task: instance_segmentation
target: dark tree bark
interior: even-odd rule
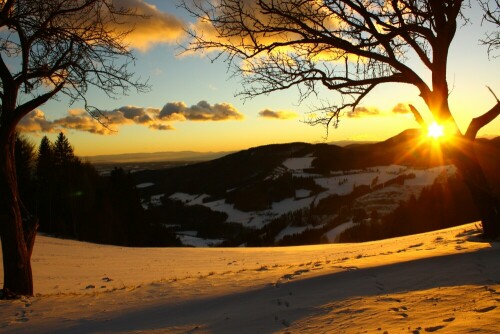
[[[23,225],[23,219],[21,211],[21,204],[18,193],[15,168],[14,149],[15,134],[12,130],[10,133],[2,133],[0,152],[0,235],[2,246],[4,277],[4,286],[3,296],[7,298],[17,295],[33,295],[33,283],[31,265],[31,256],[36,234],[36,224],[29,224]]]
[[[0,28],[4,33],[0,34],[0,218],[0,232],[4,268],[4,296],[33,295],[33,282],[30,261],[36,234],[37,220],[26,211],[19,196],[15,165],[15,128],[23,117],[59,94],[66,95],[72,101],[82,101],[90,114],[97,118],[100,110],[88,104],[85,95],[90,87],[99,88],[110,97],[127,93],[130,88],[135,88],[137,92],[148,91],[148,86],[134,79],[134,74],[128,70],[128,66],[135,58],[123,40],[127,33],[118,31],[115,26],[127,23],[127,18],[138,17],[131,9],[115,7],[112,1],[102,0],[86,0],[78,1],[56,0],[33,1],[29,0],[9,0],[0,2]]]
[[[500,202],[493,192],[479,162],[475,153],[474,145],[474,141],[469,139],[464,136],[461,143],[449,151],[450,157],[457,168],[470,192],[472,198],[478,210],[481,219],[484,235],[487,239],[494,239],[500,237]]]
[[[500,202],[497,196],[493,192],[480,164],[476,155],[474,144],[478,131],[496,118],[500,113],[500,103],[497,98],[497,104],[484,114],[472,120],[465,134],[453,142],[454,146],[450,151],[454,163],[460,172],[470,192],[481,217],[482,224],[485,237],[492,239],[500,237]]]

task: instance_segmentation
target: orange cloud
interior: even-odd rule
[[[173,15],[160,11],[157,7],[142,0],[113,0],[113,5],[117,8],[122,8],[131,9],[137,15],[119,18],[119,24],[111,28],[119,32],[130,32],[124,40],[128,45],[142,51],[146,51],[154,45],[162,43],[173,43],[185,36],[185,22]]]
[[[46,132],[48,133],[57,132],[52,122],[47,120],[43,111],[38,109],[36,109],[27,115],[18,123],[17,127],[18,131],[23,132]]]
[[[286,15],[304,18],[303,24],[311,28],[328,33],[336,29],[341,22],[328,8],[322,1],[307,1],[297,2],[291,5],[287,2],[277,2],[265,1],[262,2],[282,11],[284,15],[270,15],[264,11],[257,0],[239,0],[238,8],[225,5],[222,0],[210,0],[208,6],[199,1],[195,1],[195,6],[187,6],[202,16],[188,28],[197,35],[201,36],[203,40],[213,42],[212,49],[207,51],[219,51],[223,48],[217,48],[217,43],[226,43],[241,50],[245,50],[250,53],[255,48],[273,44],[282,43],[287,44],[275,48],[271,53],[287,59],[288,62],[294,60],[286,55],[290,53],[302,54],[306,53],[313,59],[317,61],[326,60],[343,60],[344,53],[329,47],[323,47],[317,43],[306,51],[305,43],[298,46],[289,46],[289,42],[303,39],[303,35],[299,33],[303,28],[292,20],[287,19]],[[197,5],[201,7],[212,16],[225,18],[230,23],[225,27],[215,27],[201,10],[194,9]],[[241,24],[254,29],[251,36]],[[269,54],[265,53],[255,59],[264,58]],[[252,62],[252,59],[245,59],[242,66],[247,62]],[[276,27],[271,33],[269,27]],[[222,40],[220,30],[224,31]],[[245,15],[240,16],[240,9]]]
[[[411,113],[411,111],[409,108],[408,104],[403,103],[399,103],[393,107],[392,112],[398,114],[404,114]]]
[[[298,116],[297,113],[290,111],[274,111],[269,109],[265,109],[261,111],[260,110],[259,115],[260,117],[268,119],[273,119],[286,120],[295,118]]]
[[[164,131],[165,130],[175,130],[175,128],[169,124],[154,123],[149,125],[149,128],[156,130]]]
[[[228,103],[224,103],[211,105],[205,101],[200,101],[198,104],[188,107],[182,102],[172,102],[165,105],[160,112],[159,118],[164,120],[177,121],[191,120],[192,121],[213,121],[236,120],[242,120],[244,117],[235,107]]]
[[[110,125],[105,122],[102,124],[97,121],[92,117],[84,110],[78,109],[75,109],[68,111],[68,116],[58,119],[54,120],[52,123],[54,128],[61,129],[69,129],[89,132],[91,133],[104,135],[116,133],[116,131],[111,128]],[[102,125],[106,123],[106,126]]]
[[[355,112],[351,112],[347,113],[347,116],[351,118],[357,118],[369,116],[377,116],[381,115],[381,113],[379,109],[375,107],[356,107],[354,111]]]
[[[44,112],[38,109],[33,111],[23,118],[17,127],[20,132],[44,132],[49,133],[58,132],[68,129],[83,131],[95,134],[106,135],[117,133],[119,126],[126,125],[142,125],[154,130],[176,130],[170,123],[177,121],[209,121],[240,120],[245,117],[231,104],[225,103],[211,105],[205,101],[202,101],[197,104],[188,108],[184,102],[171,102],[166,104],[163,109],[147,107],[147,108],[136,106],[124,106],[114,110],[108,111],[102,111],[98,116],[98,121],[83,109],[72,109],[67,112],[67,116],[51,121],[46,119]]]

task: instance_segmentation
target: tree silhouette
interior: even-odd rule
[[[32,181],[35,172],[36,158],[36,150],[35,146],[32,142],[22,135],[17,134],[16,138],[15,149],[16,173],[18,180],[18,187],[22,198],[26,198],[27,196],[33,189],[31,189]]]
[[[484,12],[483,20],[492,24],[496,26],[497,30],[487,33],[484,39],[481,40],[482,43],[488,46],[488,52],[490,55],[496,50],[500,49],[500,31],[497,29],[500,28],[500,0],[478,0]]]
[[[50,141],[47,136],[44,136],[41,141],[38,150],[37,154],[36,169],[36,175],[38,179],[46,178],[52,168],[54,163],[53,158],[54,153]]]
[[[56,166],[62,166],[67,165],[72,162],[75,158],[73,149],[69,142],[68,138],[61,132],[60,132],[54,144],[53,151],[53,161]]]
[[[126,19],[136,14],[127,9],[115,7],[112,1],[102,0],[84,0],[78,1],[56,0],[35,1],[25,0],[0,0],[0,97],[1,101],[0,124],[0,235],[2,246],[4,277],[4,296],[14,294],[33,295],[33,287],[30,257],[35,234],[35,225],[28,226],[25,214],[21,213],[14,159],[15,130],[17,124],[25,115],[56,96],[65,95],[73,102],[79,100],[83,102],[88,112],[97,117],[100,111],[88,103],[84,94],[92,87],[100,89],[110,96],[127,93],[130,87],[142,92],[148,87],[136,80],[128,68],[134,57],[123,41],[127,33],[120,33],[116,27],[126,23]]]
[[[46,135],[42,139],[38,148],[36,163],[36,169],[35,173],[36,177],[36,192],[35,196],[36,200],[35,209],[35,213],[40,219],[40,228],[45,232],[53,233],[53,228],[52,223],[53,219],[52,215],[53,209],[53,195],[55,182],[54,157],[53,146]]]
[[[189,31],[192,39],[185,49],[189,52],[215,51],[215,59],[222,57],[242,75],[243,89],[242,96],[249,98],[297,86],[302,100],[313,94],[322,86],[338,94],[335,103],[321,107],[309,123],[336,127],[341,116],[347,112],[354,112],[359,104],[374,88],[387,83],[407,84],[416,87],[436,122],[450,129],[454,136],[443,148],[461,173],[479,210],[485,237],[495,238],[500,235],[500,203],[491,191],[474,151],[474,142],[478,131],[500,114],[500,101],[481,116],[473,119],[465,134],[459,131],[448,102],[447,64],[449,48],[456,32],[458,22],[463,18],[463,7],[467,4],[462,0],[424,0],[420,1],[398,0],[385,1],[373,0],[290,0],[286,1],[270,0],[245,1],[233,0],[201,1],[183,1],[183,7],[198,19],[198,24],[202,29]],[[417,109],[411,108],[417,119],[425,126]],[[409,57],[420,64],[410,68]],[[430,83],[425,79],[430,72]]]

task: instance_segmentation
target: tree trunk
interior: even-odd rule
[[[21,202],[19,198],[15,168],[14,147],[15,136],[14,133],[0,135],[0,235],[2,247],[4,278],[3,297],[12,297],[18,295],[33,295],[33,283],[31,265],[30,260],[36,234],[37,222],[28,218],[23,227],[23,218],[21,212]]]
[[[460,136],[454,142],[453,147],[449,147],[450,157],[457,168],[470,192],[472,198],[475,204],[481,219],[485,239],[497,239],[500,235],[500,202],[493,192],[478,160],[475,151],[474,144],[474,140],[470,139],[465,136]]]

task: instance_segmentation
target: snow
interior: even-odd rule
[[[372,192],[356,200],[355,206],[364,208],[369,214],[372,210],[377,210],[381,214],[387,214],[396,207],[400,201],[409,199],[412,194],[418,197],[424,186],[430,186],[438,176],[444,173],[449,176],[455,173],[455,168],[451,166],[442,166],[425,169],[420,169],[397,165],[381,166],[358,170],[353,170],[337,173],[330,177],[319,176],[312,174],[302,173],[302,169],[309,168],[314,157],[302,157],[298,158],[289,158],[282,163],[285,167],[295,172],[299,172],[305,177],[313,177],[316,183],[327,190],[313,195],[309,189],[296,189],[294,198],[288,198],[272,203],[271,209],[260,211],[244,212],[234,208],[232,204],[226,203],[223,199],[207,202],[208,194],[190,194],[178,192],[171,195],[170,199],[180,200],[187,205],[203,205],[215,211],[223,212],[228,215],[227,221],[241,224],[249,228],[261,228],[273,219],[285,213],[296,211],[310,207],[313,202],[317,204],[320,200],[332,195],[346,195],[352,192],[355,186],[366,185],[372,185],[377,177],[377,184],[382,184],[402,174],[415,174],[414,178],[406,179],[404,185],[391,185]]]
[[[332,243],[336,242],[339,235],[343,232],[357,225],[354,222],[350,221],[345,223],[344,223],[332,229],[325,233],[325,236],[330,243]]]
[[[306,189],[298,189],[297,191],[296,189],[295,196],[297,198],[303,198],[311,196],[311,191]]]
[[[284,166],[288,169],[292,171],[298,172],[302,172],[305,169],[311,168],[311,164],[315,157],[307,156],[305,157],[289,158],[285,160],[282,164]]]
[[[289,226],[282,230],[280,232],[275,238],[275,242],[277,242],[287,236],[295,234],[300,234],[310,227],[309,225],[307,226]]]
[[[175,200],[178,200],[190,205],[194,205],[199,203],[200,202],[200,198],[202,199],[208,195],[195,195],[177,192],[173,194],[168,198]]]
[[[228,216],[227,222],[239,223],[246,227],[251,228],[261,228],[264,224],[264,217],[266,217],[266,213],[260,212],[244,212],[234,208],[235,207],[231,204],[226,203],[224,199],[204,203],[202,204],[208,207],[214,211],[225,212]]]
[[[187,246],[198,247],[211,247],[220,245],[225,240],[221,239],[206,239],[200,238],[188,234],[184,234],[180,233],[178,235],[183,245]]]
[[[136,185],[137,190],[138,189],[142,189],[150,187],[154,185],[155,184],[151,182],[147,182],[145,183],[141,183]]]
[[[159,195],[154,195],[150,196],[150,198],[149,202],[144,200],[141,200],[141,203],[142,207],[146,210],[148,209],[150,205],[153,206],[158,207],[162,205],[161,198],[165,195],[161,194],[157,194]]]
[[[481,241],[475,223],[462,226],[423,234],[358,244],[336,244],[290,247],[260,248],[132,248],[109,246],[38,236],[32,259],[36,297],[0,301],[0,332],[5,333],[297,333],[500,333],[499,295],[500,291],[500,243]]]

